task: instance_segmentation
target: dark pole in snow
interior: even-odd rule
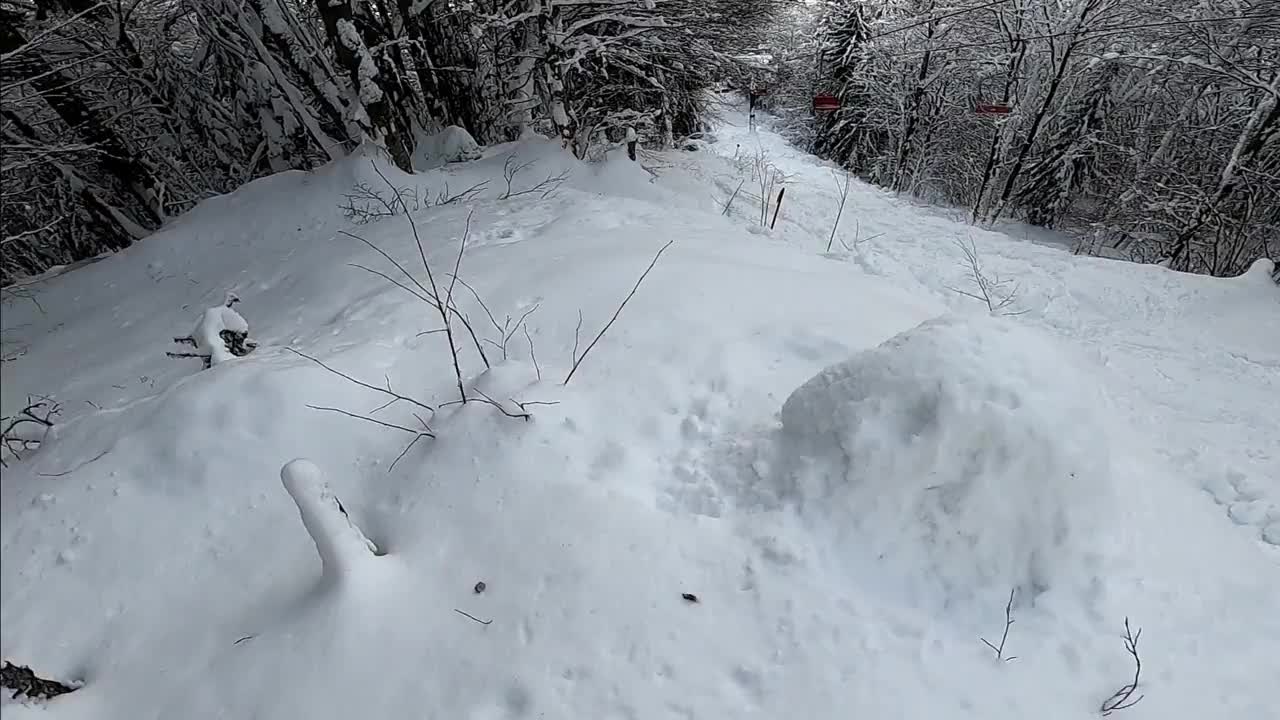
[[[785,187],[780,190],[777,202],[772,220],[770,224],[770,230],[772,230],[776,224],[785,192]]]

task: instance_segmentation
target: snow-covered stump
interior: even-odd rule
[[[252,352],[257,346],[257,342],[249,337],[249,326],[247,320],[231,307],[240,300],[232,293],[227,293],[227,299],[223,305],[206,309],[188,336],[174,338],[175,342],[196,347],[195,353],[168,352],[169,357],[197,357],[203,359],[206,368]]]
[[[376,555],[377,548],[350,519],[340,502],[325,481],[323,471],[312,461],[300,457],[284,465],[280,472],[283,485],[298,507],[304,526],[312,538],[322,561],[323,577],[327,581],[336,583],[362,564],[371,562]]]

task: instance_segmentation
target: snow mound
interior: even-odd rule
[[[1275,262],[1267,258],[1259,258],[1252,263],[1250,267],[1243,275],[1249,282],[1254,282],[1280,283],[1280,269]]]
[[[482,155],[481,147],[467,130],[459,126],[449,126],[437,133],[419,137],[414,162],[416,168],[420,170],[437,167],[449,163],[461,162],[479,159]]]
[[[196,323],[190,337],[200,352],[209,356],[210,365],[216,365],[236,357],[229,347],[223,332],[247,338],[249,330],[248,322],[236,311],[227,304],[207,309]]]
[[[931,321],[820,373],[793,393],[782,408],[780,496],[796,500],[809,524],[828,525],[837,535],[834,546],[842,561],[885,566],[906,579],[906,592],[925,605],[940,597],[942,604],[1017,587],[1025,598],[1060,586],[1089,587],[1094,577],[1096,529],[1107,513],[1111,477],[1109,439],[1103,420],[1103,397],[1086,374],[1072,369],[1063,348],[1046,336],[1001,318],[945,318]]]

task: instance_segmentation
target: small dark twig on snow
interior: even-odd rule
[[[1126,616],[1124,623],[1125,627],[1125,634],[1124,643],[1126,651],[1131,655],[1135,663],[1135,668],[1133,680],[1119,689],[1103,702],[1100,709],[1103,716],[1108,716],[1114,712],[1132,707],[1142,700],[1145,695],[1140,695],[1136,698],[1131,698],[1138,687],[1142,666],[1138,650],[1138,643],[1141,633],[1141,628],[1135,634],[1131,630],[1129,620]]]
[[[22,452],[38,448],[43,441],[43,436],[55,425],[54,418],[61,413],[61,405],[45,397],[37,399],[33,396],[29,396],[25,407],[13,415],[0,419],[0,441],[5,449],[16,458],[20,458]],[[38,438],[26,428],[31,425],[37,428]],[[0,453],[0,466],[7,466],[2,455]]]
[[[308,408],[315,410],[335,413],[391,429],[395,429],[416,435],[411,442],[405,447],[388,468],[388,472],[392,471],[397,463],[422,439],[436,437],[427,424],[420,416],[415,415],[423,429],[417,430],[393,423],[383,421],[365,415],[361,415],[337,408],[312,405],[307,405]]]
[[[622,310],[635,295],[641,285],[655,266],[661,256],[675,241],[671,240],[659,250],[626,297],[618,307],[611,318],[583,351],[581,356],[577,355],[577,333],[575,329],[575,348],[572,366],[563,383],[567,385],[581,364],[600,340],[616,321]],[[578,327],[581,328],[581,313]]]
[[[479,624],[484,625],[488,625],[492,624],[493,620],[482,620],[464,611],[455,608],[453,611],[468,618]]]
[[[1010,593],[1008,602],[1005,611],[1006,621],[1004,629],[999,645],[997,646],[984,638],[979,638],[985,645],[995,652],[997,660],[1001,660],[1007,662],[1014,660],[1017,656],[1004,657],[1004,649],[1009,634],[1009,630],[1014,621],[1012,617],[1012,607],[1016,592],[1016,588],[1012,588]]]
[[[381,387],[362,381],[331,367],[319,359],[292,348],[284,348],[287,350],[314,363],[329,372],[343,378],[352,383],[361,387],[381,393],[390,397],[391,401],[377,409],[380,410],[399,401],[407,402],[429,412],[434,412],[436,408],[410,397],[398,393],[392,390],[388,379],[386,387]]]

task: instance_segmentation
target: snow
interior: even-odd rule
[[[2,701],[5,720],[195,718],[1006,718],[1087,719],[1133,672],[1121,640],[1125,616],[1142,629],[1143,701],[1123,714],[1129,719],[1273,718],[1280,587],[1280,293],[1262,262],[1244,277],[1221,280],[1084,256],[959,223],[854,181],[834,252],[825,252],[838,198],[827,167],[730,108],[703,152],[648,153],[634,164],[617,148],[598,164],[581,164],[554,142],[526,139],[412,176],[379,166],[397,186],[465,188],[489,180],[476,199],[415,212],[425,256],[444,283],[467,236],[458,274],[485,302],[459,290],[454,298],[484,340],[489,369],[466,337],[459,354],[467,393],[532,412],[526,422],[479,401],[460,406],[452,362],[434,310],[367,270],[395,272],[353,232],[421,275],[419,252],[403,216],[352,226],[340,208],[356,183],[380,187],[367,149],[311,173],[283,172],[206,202],[127,251],[29,286],[37,301],[5,305],[3,338],[28,350],[3,364],[3,414],[15,412],[28,394],[51,394],[66,410],[37,452],[7,468],[0,486],[0,621],[4,658],[83,688],[45,704]],[[175,333],[233,289],[260,346],[210,372],[163,355]],[[972,285],[957,239],[972,240],[987,270],[1018,282],[1020,315],[991,317],[984,304],[948,289]],[[787,176],[776,229],[759,229],[748,159],[759,149]],[[675,240],[568,385],[561,383],[575,359],[667,241]],[[559,192],[502,199],[504,162],[531,162],[514,190],[568,170]],[[999,640],[1010,590],[1016,589],[1006,663],[978,639]],[[336,408],[417,431],[419,414],[434,439],[313,408]],[[436,407],[434,414],[344,379],[338,372]],[[511,339],[488,324],[529,314]],[[724,201],[747,179],[727,216]]]
[[[449,126],[436,133],[418,135],[415,149],[414,166],[419,169],[427,169],[436,168],[444,164],[469,161],[481,158],[483,154],[479,145],[466,129],[459,126]]]
[[[1051,337],[1001,318],[948,318],[924,324],[826,370],[796,390],[782,406],[780,454],[771,484],[778,499],[793,499],[802,516],[830,531],[831,545],[844,550],[846,560],[904,578],[903,596],[939,610],[972,599],[972,595],[1019,588],[1027,598],[1048,591],[1082,592],[1098,580],[1099,543],[1112,520],[1110,444],[1104,398],[1095,381],[1069,361],[1070,350]]]
[[[313,462],[304,458],[289,461],[281,470],[281,482],[298,507],[302,521],[315,544],[321,559],[324,578],[332,582],[341,581],[346,574],[377,554],[377,549],[350,520],[345,510],[324,479],[322,470]]]
[[[210,357],[210,365],[216,365],[236,357],[227,347],[226,342],[222,335],[223,331],[247,336],[249,329],[247,321],[236,311],[226,304],[207,309],[200,317],[189,337],[193,340],[199,352]]]

